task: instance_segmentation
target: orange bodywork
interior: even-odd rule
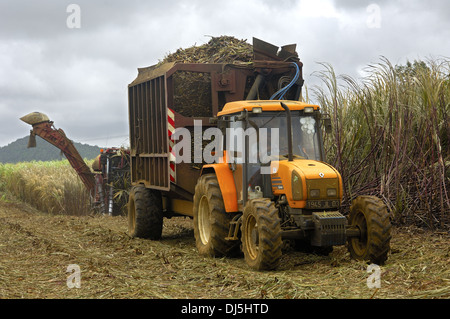
[[[227,103],[221,111],[216,116],[221,116],[231,114],[236,114],[244,110],[246,110],[250,112],[253,111],[253,108],[262,108],[263,112],[272,111],[284,111],[280,104],[280,101],[274,100],[258,100],[254,101],[241,101],[231,102]],[[315,110],[321,108],[317,105],[308,104],[303,102],[297,101],[284,101],[291,111],[299,110],[303,110],[307,107],[311,107]]]
[[[342,178],[336,169],[326,163],[310,160],[298,159],[291,162],[286,160],[277,162],[272,162],[271,167],[272,191],[275,196],[285,195],[290,207],[295,208],[306,208],[307,199],[309,199],[308,192],[311,185],[319,184],[322,189],[322,197],[317,199],[329,199],[325,196],[327,187],[337,189],[337,195],[332,199],[341,199],[343,190],[342,187]],[[301,184],[301,200],[295,200],[293,196],[293,189],[292,178],[294,170],[300,177],[299,181]]]
[[[203,171],[207,171],[209,169],[214,169],[216,176],[218,180],[221,191],[226,212],[238,212],[238,207],[237,192],[235,183],[233,173],[228,164],[226,151],[224,151],[224,156],[221,163],[211,164],[203,166],[201,175],[203,175]]]
[[[322,196],[317,199],[324,199],[341,200],[343,191],[342,179],[338,171],[327,163],[303,159],[301,160],[271,162],[271,171],[272,191],[275,196],[285,195],[290,207],[295,208],[305,208],[308,197],[308,193],[312,185],[318,185],[322,192]],[[217,177],[222,194],[223,199],[226,212],[235,212],[239,211],[238,199],[237,195],[241,190],[237,190],[236,185],[232,171],[225,160],[223,163],[204,165],[203,170],[213,169]],[[294,171],[299,175],[300,179],[302,196],[302,200],[295,200],[293,196],[293,191],[292,176]],[[332,198],[326,197],[326,188],[336,188],[337,192],[336,196]]]

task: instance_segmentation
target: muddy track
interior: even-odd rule
[[[370,289],[367,285],[367,264],[351,260],[346,247],[337,247],[328,257],[287,250],[283,255],[279,269],[269,272],[256,272],[249,269],[242,258],[224,258],[214,259],[201,257],[197,254],[191,220],[182,218],[165,219],[162,239],[157,241],[131,238],[126,234],[126,217],[88,216],[79,217],[47,215],[19,202],[0,201],[0,298],[14,299],[19,298],[176,298],[281,298],[450,298],[450,271],[448,267],[450,260],[450,238],[448,233],[431,233],[415,228],[394,229],[390,255],[387,264],[381,267],[381,289]],[[69,288],[68,279],[71,273],[66,271],[69,265],[77,265],[80,270],[80,288]]]

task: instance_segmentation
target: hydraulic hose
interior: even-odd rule
[[[271,96],[270,100],[279,99],[277,100],[282,100],[287,92],[294,84],[298,80],[300,72],[299,68],[297,64],[292,62],[291,65],[293,65],[295,67],[296,71],[295,75],[291,82],[289,84],[278,91]]]

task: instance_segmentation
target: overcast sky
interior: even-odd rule
[[[253,36],[279,46],[295,43],[304,67],[304,77],[308,86],[319,82],[312,74],[323,69],[318,62],[329,62],[337,73],[357,77],[367,64],[380,62],[380,57],[385,55],[394,65],[432,57],[450,56],[450,1],[442,0],[367,1],[355,0],[202,0],[177,1],[131,0],[122,1],[90,0],[0,0],[0,146],[4,146],[28,134],[31,127],[18,119],[33,111],[43,112],[73,140],[103,147],[119,146],[128,142],[127,85],[135,79],[138,67],[154,65],[167,54],[183,48],[208,42],[210,36],[228,35],[251,42]],[[80,10],[79,21],[71,4],[76,4]]]

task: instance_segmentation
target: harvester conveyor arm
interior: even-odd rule
[[[35,134],[39,136],[62,151],[79,176],[91,195],[93,194],[95,187],[95,177],[71,141],[66,136],[62,129],[55,129],[52,121],[49,121],[47,116],[41,113],[35,112],[21,118],[21,120],[33,126],[30,138],[32,138]],[[39,120],[45,120],[40,122]]]

